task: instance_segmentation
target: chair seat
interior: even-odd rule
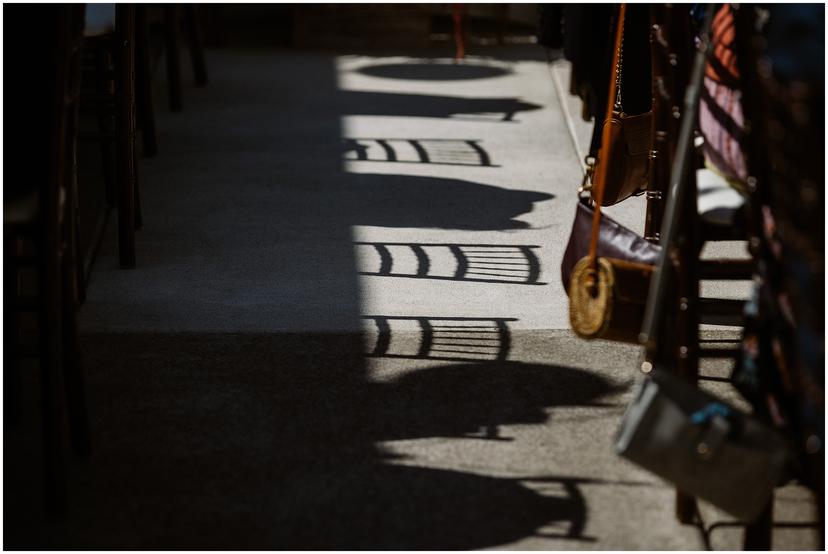
[[[696,175],[697,179],[698,197],[697,205],[699,215],[703,223],[714,226],[731,226],[741,223],[741,213],[745,204],[745,199],[740,193],[727,183],[726,179],[709,169],[699,169]]]
[[[87,4],[86,9],[84,35],[86,37],[92,37],[106,35],[114,32],[115,28],[115,4]]]

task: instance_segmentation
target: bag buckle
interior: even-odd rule
[[[712,459],[714,455],[726,441],[732,430],[730,419],[733,415],[732,409],[723,404],[717,402],[709,404],[702,409],[690,415],[690,423],[697,426],[705,425],[704,430],[700,432],[695,442],[695,455],[706,461]]]
[[[591,194],[592,186],[592,182],[594,174],[596,158],[593,156],[589,155],[584,158],[585,165],[585,169],[583,178],[581,184],[578,189],[578,193],[581,198]]]

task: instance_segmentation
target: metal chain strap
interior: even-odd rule
[[[622,104],[622,94],[621,89],[623,57],[623,48],[624,26],[625,21],[622,20],[618,22],[621,26],[620,33],[621,31],[621,40],[618,51],[618,59],[616,69],[616,93],[614,109],[620,113],[623,113]]]

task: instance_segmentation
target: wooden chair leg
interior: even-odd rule
[[[678,490],[676,492],[676,503],[675,507],[676,511],[676,517],[679,522],[683,524],[690,524],[694,522],[698,510],[696,500],[694,496],[685,493]]]
[[[196,85],[201,86],[205,86],[208,82],[206,66],[204,58],[203,43],[197,9],[194,4],[184,4],[185,23],[187,27],[189,43],[190,56]]]
[[[166,62],[169,102],[170,110],[176,112],[182,110],[180,68],[178,46],[178,14],[176,5],[169,4],[164,6],[165,16],[166,54]]]
[[[3,357],[4,365],[3,376],[4,422],[8,425],[15,425],[20,420],[20,373],[17,365],[18,321],[18,311],[8,304],[3,311]],[[17,238],[7,231],[4,237],[4,247],[3,286],[5,302],[12,304],[18,293],[18,271],[16,262]]]
[[[68,170],[67,181],[68,185],[67,236],[68,249],[67,254],[71,261],[66,270],[72,273],[73,296],[80,304],[84,302],[86,297],[86,276],[84,272],[82,249],[80,243],[80,222],[77,175],[78,177],[77,149],[79,129],[79,104],[77,100],[68,121],[69,129],[67,135],[67,142]]]
[[[85,458],[89,456],[91,449],[88,417],[86,405],[85,387],[82,368],[82,359],[79,344],[77,324],[77,303],[72,293],[74,286],[71,268],[75,260],[67,259],[66,263],[63,296],[62,338],[63,346],[64,389],[67,409],[71,442],[73,449],[78,456]]]
[[[61,304],[61,288],[58,282],[57,244],[48,238],[37,245],[40,259],[38,270],[38,327],[42,428],[44,456],[43,474],[44,478],[44,499],[47,516],[52,519],[62,514],[65,509],[65,477],[62,456],[62,451],[59,385],[60,345],[60,318],[58,314]]]
[[[137,125],[141,132],[142,144],[142,155],[149,157],[157,155],[157,142],[152,93],[148,34],[145,5],[136,5],[136,12],[136,111]]]
[[[117,191],[120,264],[122,268],[135,268],[135,200],[136,194],[135,129],[135,5],[118,4],[116,11],[116,28],[117,38],[115,47],[117,59],[116,97],[117,113],[116,137],[118,181]]]
[[[747,551],[767,551],[771,549],[772,543],[773,503],[773,495],[766,507],[757,519],[746,526],[745,531],[743,549]]]
[[[62,335],[64,386],[72,447],[80,457],[87,457],[90,451],[88,423],[77,324],[77,309],[85,295],[83,265],[79,243],[79,226],[77,180],[77,154],[78,106],[76,102],[69,119],[69,127],[67,135],[68,149],[68,170],[67,181],[69,190],[64,227],[67,239],[67,247],[64,254],[62,273],[62,319],[61,323]]]
[[[140,196],[140,190],[137,163],[135,165],[135,185],[133,189],[134,195],[134,228],[139,231],[143,226],[143,217]]]
[[[106,201],[109,206],[114,206],[116,202],[116,158],[114,145],[108,140],[104,139],[100,141],[104,185]],[[112,70],[109,51],[98,45],[95,52],[95,80],[96,92],[100,95],[112,94],[112,81],[110,77]],[[98,123],[99,133],[104,137],[110,136],[114,131],[113,117],[109,110],[99,108]]]

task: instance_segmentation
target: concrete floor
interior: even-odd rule
[[[567,304],[558,269],[571,226],[588,126],[578,119],[578,100],[565,95],[566,63],[558,60],[550,67],[539,47],[487,49],[456,67],[442,53],[386,56],[228,49],[209,52],[210,86],[186,89],[183,113],[158,113],[160,155],[139,165],[145,225],[138,235],[136,270],[118,270],[114,224],[105,238],[82,313],[96,452],[90,464],[75,469],[73,516],[43,539],[48,545],[84,548],[278,548],[720,549],[740,548],[741,527],[710,506],[703,506],[704,524],[689,527],[675,522],[672,487],[614,455],[611,441],[634,379],[638,348],[577,340],[567,331]],[[813,505],[807,493],[791,485],[778,494],[774,548],[807,549],[815,546]],[[643,227],[643,203],[635,198],[607,211],[634,230]],[[705,371],[724,376],[728,367],[713,364]]]

